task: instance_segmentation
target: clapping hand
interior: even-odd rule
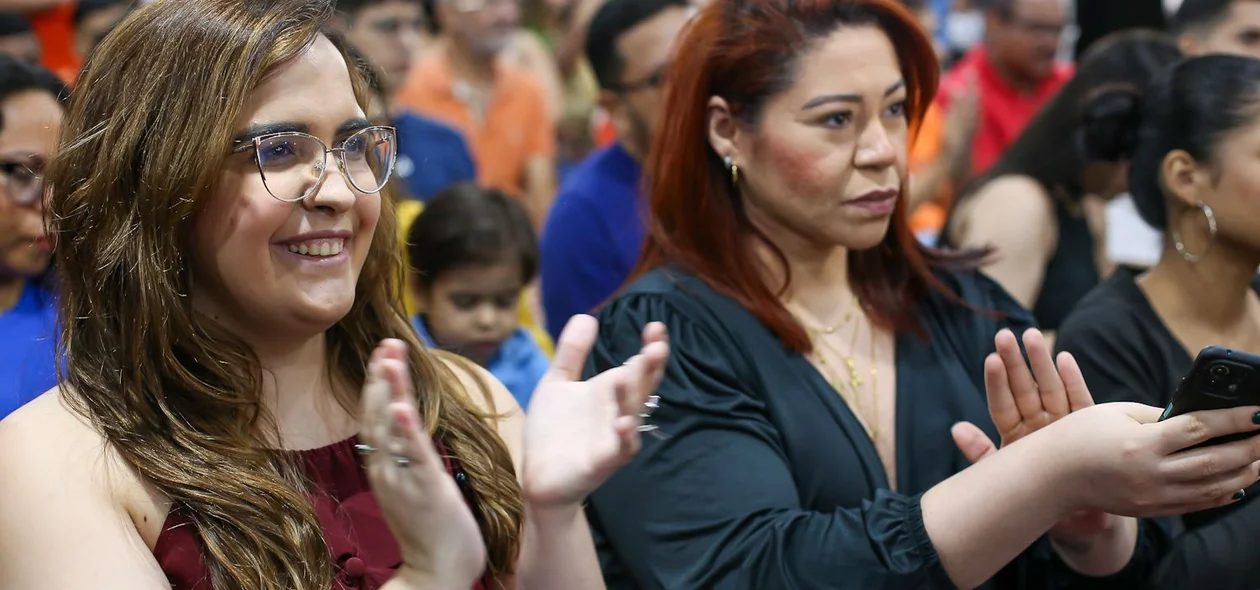
[[[660,323],[649,324],[643,331],[643,345],[639,353],[621,366],[610,369],[586,381],[581,381],[582,370],[598,334],[598,322],[590,316],[577,316],[571,320],[561,334],[552,366],[533,394],[526,417],[522,482],[526,500],[536,507],[573,507],[578,505],[613,473],[632,459],[641,447],[642,414],[651,412],[645,405],[654,393],[663,375],[669,351],[665,327]]]
[[[995,338],[997,352],[987,358],[985,364],[985,382],[990,415],[1001,437],[1001,446],[1005,447],[1051,424],[1073,412],[1092,406],[1094,402],[1075,359],[1068,353],[1059,354],[1057,369],[1043,335],[1038,330],[1028,330],[1022,338],[1029,358],[1027,364],[1015,336],[1010,330],[1002,330]],[[1072,545],[1086,543],[1116,524],[1120,518],[1095,510],[1080,512],[1060,522],[1050,533],[1051,537],[1061,543]],[[952,434],[957,445],[969,461],[976,462],[997,450],[987,435],[972,423],[960,423],[954,427]]]
[[[404,342],[386,339],[374,352],[369,363],[367,379],[362,391],[360,452],[367,454],[366,465],[373,495],[400,547],[404,563],[396,577],[414,588],[470,588],[484,570],[487,558],[479,528],[456,483],[447,471],[418,413]]]

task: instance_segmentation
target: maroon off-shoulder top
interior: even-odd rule
[[[354,449],[357,437],[318,449],[296,452],[313,489],[312,500],[332,556],[335,574],[331,587],[335,590],[377,590],[391,578],[402,561],[400,551],[370,490],[368,478],[361,459]],[[190,518],[182,508],[173,507],[166,520],[154,550],[155,557],[175,590],[213,590],[202,557],[202,546]],[[447,471],[453,474],[472,506],[472,495],[464,474],[457,464],[447,458]],[[484,590],[490,586],[482,579],[472,590]],[[448,456],[438,445],[441,455]]]

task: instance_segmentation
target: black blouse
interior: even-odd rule
[[[1194,360],[1165,325],[1135,280],[1140,271],[1122,267],[1106,282],[1080,302],[1057,335],[1056,348],[1074,354],[1096,402],[1136,402],[1161,408],[1169,403],[1182,377],[1188,372]],[[1252,486],[1245,501],[1221,508],[1158,521],[1161,526],[1145,528],[1152,544],[1171,544],[1150,584],[1151,588],[1210,588],[1214,590],[1253,590],[1260,587],[1260,559],[1255,559],[1255,537],[1260,534],[1260,503],[1253,500],[1260,492],[1260,486]],[[1252,285],[1260,294],[1260,277]]]
[[[591,496],[587,509],[609,589],[924,589],[953,587],[924,528],[919,499],[925,491],[969,465],[950,438],[950,427],[960,421],[971,421],[998,438],[988,414],[983,382],[983,362],[1000,327],[1032,327],[1032,318],[994,282],[976,273],[940,276],[976,308],[1000,312],[1000,317],[977,313],[932,295],[921,314],[930,339],[897,336],[897,471],[900,493],[892,492],[873,443],[845,402],[803,355],[790,352],[754,316],[695,277],[678,271],[657,270],[641,278],[602,310],[600,335],[587,366],[588,375],[619,365],[639,350],[642,327],[657,320],[667,325],[673,351],[659,392],[662,405],[650,419],[668,438],[645,437],[643,452]],[[985,588],[1083,588],[1100,581],[1078,578],[1059,562],[1042,541]],[[1141,574],[1145,547],[1128,569],[1099,587],[1116,590]]]

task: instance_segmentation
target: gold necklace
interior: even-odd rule
[[[813,351],[813,357],[821,369],[820,373],[832,388],[844,399],[867,432],[872,441],[877,441],[879,436],[879,397],[875,339],[875,333],[873,325],[870,332],[870,386],[871,400],[869,412],[871,416],[870,420],[863,419],[864,407],[862,391],[864,384],[852,353],[856,349],[860,323],[855,324],[850,345],[850,354],[844,354],[822,336],[833,334],[851,321],[853,312],[852,308],[842,322],[836,325],[819,329],[805,326]],[[819,349],[821,345],[843,360],[848,376],[847,383],[837,377],[838,368],[833,367]],[[854,308],[858,308],[858,300],[854,297]]]

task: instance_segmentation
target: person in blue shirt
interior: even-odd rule
[[[476,165],[463,135],[450,126],[397,107],[392,99],[397,84],[404,79],[421,47],[427,28],[427,18],[420,0],[338,0],[335,22],[353,48],[353,54],[362,62],[364,74],[375,96],[368,115],[396,128],[398,141],[395,175],[408,197],[424,201],[446,186],[476,179]]]
[[[413,268],[412,293],[422,311],[412,320],[423,343],[455,353],[486,367],[514,396],[522,408],[527,408],[530,396],[549,366],[549,359],[530,333],[520,325],[518,310],[522,293],[537,274],[538,258],[537,239],[526,210],[502,191],[465,183],[443,189],[429,201],[408,232],[407,251]]]
[[[45,231],[42,208],[43,184],[41,174],[45,164],[54,152],[64,114],[65,87],[51,71],[0,54],[0,419],[56,384],[56,359],[57,315],[47,273],[51,259],[51,241]]]
[[[541,297],[547,329],[555,338],[571,316],[590,313],[623,284],[636,263],[644,236],[644,211],[638,194],[642,178],[641,161],[651,143],[651,131],[657,122],[662,99],[661,84],[672,44],[695,10],[687,0],[609,0],[591,20],[586,47],[588,59],[601,86],[600,106],[609,114],[619,140],[612,145],[594,153],[569,173],[550,211],[541,239]]]

